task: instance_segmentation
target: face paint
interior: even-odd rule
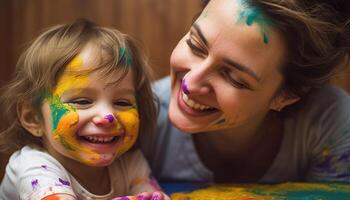
[[[133,88],[132,75],[128,74],[121,82],[112,89],[106,89],[106,85],[111,81],[98,71],[88,72],[89,68],[96,65],[95,60],[88,54],[92,51],[87,50],[82,52],[68,64],[65,70],[58,80],[57,84],[50,95],[46,95],[45,99],[48,104],[51,120],[51,125],[49,138],[48,142],[51,142],[51,151],[55,151],[64,156],[90,166],[105,166],[111,163],[118,156],[122,154],[131,148],[137,139],[139,126],[139,118],[137,109],[134,106],[129,109],[120,111],[114,106],[115,98],[119,98],[119,94],[109,95],[111,90],[118,91],[119,87]],[[106,123],[97,125],[93,118],[102,114],[100,108],[109,110],[111,114],[102,115],[100,119],[105,120]],[[80,103],[75,103],[75,99],[86,98],[95,103],[88,107],[79,107]],[[127,50],[120,48],[120,54],[125,62],[130,63],[132,60]],[[114,138],[109,142],[104,139],[108,138]],[[61,101],[66,98],[67,103]],[[131,98],[128,93],[126,98]],[[104,134],[106,138],[102,135],[100,133]],[[100,126],[106,126],[101,128]]]
[[[108,120],[109,123],[112,123],[114,120],[114,116],[110,114],[108,115],[107,115],[103,118],[107,120]]]
[[[182,90],[185,94],[190,94],[189,89],[188,91],[187,85],[184,77],[182,80],[181,86]]]
[[[120,155],[124,153],[132,147],[136,141],[137,137],[138,137],[139,127],[139,117],[138,112],[136,108],[131,108],[131,109],[124,111],[120,111],[116,113],[116,117],[120,122],[123,126],[125,131],[125,135],[121,146],[118,148],[117,155]]]
[[[264,16],[263,12],[259,8],[251,6],[247,0],[241,0],[240,3],[240,7],[238,19],[238,22],[243,23],[244,23],[249,26],[252,26],[254,23],[258,25],[260,29],[260,32],[263,38],[263,42],[268,45],[269,39],[267,33],[268,27],[270,23],[269,23],[268,19]]]
[[[130,52],[125,48],[119,48],[119,58],[122,62],[123,64],[128,65],[132,65],[132,57]]]

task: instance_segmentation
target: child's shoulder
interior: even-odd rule
[[[50,166],[54,165],[60,167],[58,168],[62,168],[61,164],[44,150],[44,149],[38,146],[31,145],[31,146],[28,145],[21,148],[21,149],[17,151],[12,154],[9,160],[8,166],[13,170],[17,171],[19,173],[23,172],[32,168],[35,166],[40,166],[44,168],[50,165]]]

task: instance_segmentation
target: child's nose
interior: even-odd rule
[[[115,118],[116,117],[112,114],[107,114],[105,115],[98,115],[94,116],[92,120],[94,124],[96,124],[98,126],[107,126],[113,124],[114,124]]]

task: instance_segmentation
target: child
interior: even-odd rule
[[[56,26],[39,36],[20,58],[16,69],[15,78],[3,89],[2,98],[5,107],[4,114],[12,123],[9,128],[1,133],[1,149],[17,147],[21,148],[12,155],[6,169],[6,173],[0,187],[0,199],[111,199],[120,196],[139,194],[136,199],[168,199],[168,197],[160,192],[156,192],[159,188],[150,175],[150,170],[141,152],[133,147],[138,137],[139,129],[144,133],[151,134],[154,126],[156,111],[150,85],[149,70],[141,53],[130,38],[114,29],[102,28],[86,20],[78,20],[72,24]],[[127,196],[120,199],[129,199]]]

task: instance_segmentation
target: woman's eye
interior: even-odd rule
[[[240,80],[234,77],[232,77],[229,70],[223,70],[222,73],[224,77],[225,78],[235,87],[241,89],[247,89],[251,90],[251,89],[247,84]]]
[[[133,104],[126,100],[118,100],[120,101],[116,101],[114,104],[114,105],[119,106],[125,107],[129,107],[133,106]]]
[[[186,42],[189,47],[192,51],[193,52],[197,55],[206,55],[207,53],[206,51],[194,44],[191,40],[192,39],[187,39]]]

